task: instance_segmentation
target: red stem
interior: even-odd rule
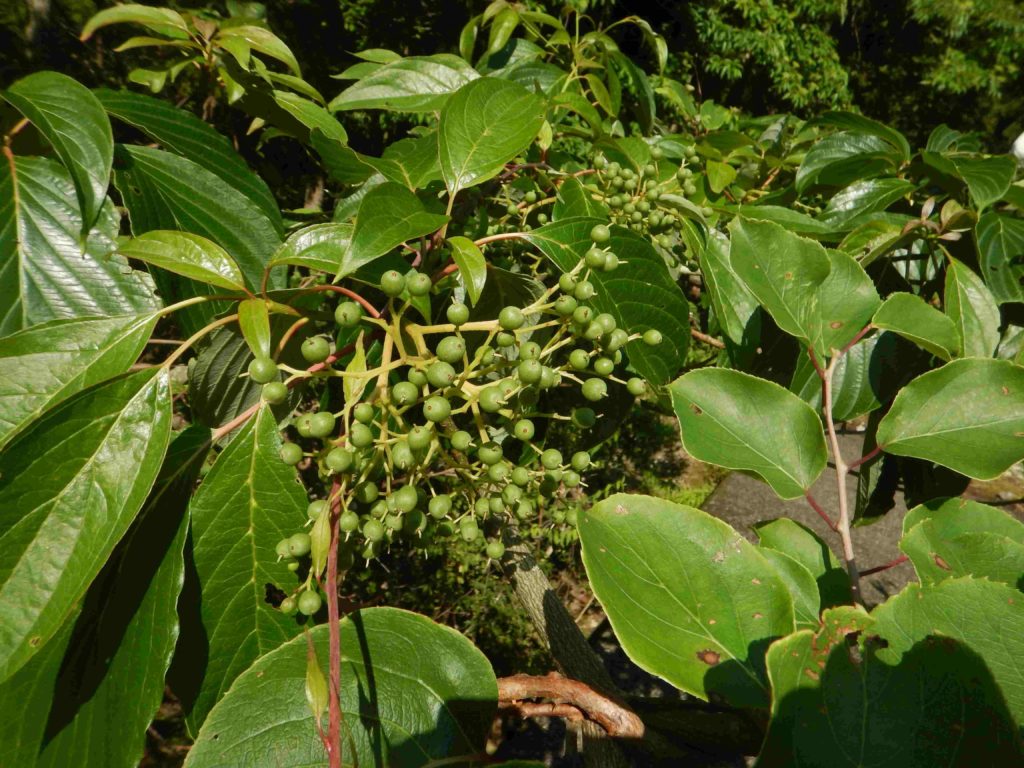
[[[330,768],[342,768],[341,735],[341,721],[342,717],[340,699],[341,671],[340,663],[341,655],[337,573],[338,551],[340,530],[338,523],[341,511],[340,483],[335,476],[332,486],[330,519],[331,529],[331,537],[327,561],[326,589],[329,629],[329,715],[328,736],[329,764]]]
[[[881,446],[877,446],[868,453],[848,465],[848,469],[853,469],[871,460],[881,452]]]
[[[862,571],[860,575],[865,576],[884,571],[891,568],[899,565],[908,560],[908,556],[904,554],[886,564],[878,566]]]
[[[308,292],[322,292],[326,291],[338,293],[346,296],[361,304],[372,317],[377,318],[381,316],[380,312],[368,301],[357,293],[347,288],[335,285],[322,285],[311,287],[305,290]]]
[[[840,352],[840,356],[844,354],[863,338],[868,333],[875,327],[870,323],[860,330],[857,334]]]
[[[828,525],[833,531],[837,531],[838,529],[837,525],[824,510],[820,505],[809,492],[805,493],[805,497],[809,504]]]

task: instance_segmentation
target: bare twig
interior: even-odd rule
[[[723,341],[702,332],[692,327],[690,331],[692,337],[710,346],[720,349],[725,349],[725,345]]]

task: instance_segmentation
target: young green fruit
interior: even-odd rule
[[[429,276],[422,273],[416,272],[406,277],[406,286],[411,296],[423,296],[429,293],[432,287],[432,282]]]
[[[603,224],[597,224],[591,229],[590,238],[595,244],[602,244],[607,242],[610,240],[611,234],[609,227]]]
[[[258,384],[266,384],[275,380],[278,375],[278,369],[276,364],[272,359],[265,357],[257,357],[249,363],[248,370],[251,379]]]
[[[437,357],[442,361],[449,364],[454,364],[463,360],[466,348],[463,340],[457,336],[448,336],[440,340],[436,348]]]
[[[292,466],[297,464],[303,459],[303,452],[301,447],[294,443],[284,443],[279,450],[279,455],[282,461],[287,465]]]
[[[525,322],[525,317],[522,311],[518,307],[510,306],[506,306],[499,312],[498,320],[500,327],[507,331],[513,331],[522,327]]]
[[[299,532],[291,536],[288,540],[288,544],[289,554],[293,557],[302,557],[310,553],[311,545],[311,540],[309,534],[303,532]]]
[[[284,402],[288,397],[288,388],[283,382],[275,381],[271,381],[263,386],[262,391],[262,398],[268,403],[272,405],[276,405]]]
[[[303,614],[309,616],[314,614],[321,609],[322,599],[317,592],[307,590],[301,593],[298,598],[297,603],[298,610]]]
[[[330,354],[330,346],[328,340],[322,336],[313,336],[302,342],[301,349],[301,354],[306,361],[312,364],[323,362]]]
[[[402,274],[395,270],[389,270],[382,275],[380,285],[382,292],[393,298],[398,297],[405,289],[406,279]]]
[[[458,326],[464,324],[469,320],[470,312],[468,307],[463,303],[453,303],[447,308],[446,315],[449,323]]]
[[[357,302],[351,301],[346,301],[341,303],[336,307],[335,314],[336,323],[340,326],[346,328],[352,328],[359,324],[363,315],[363,309]]]
[[[427,399],[423,406],[423,415],[428,421],[435,422],[441,422],[448,418],[451,412],[451,406],[446,398],[439,396],[434,396]]]

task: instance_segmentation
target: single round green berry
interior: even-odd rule
[[[517,374],[520,380],[525,384],[534,384],[539,382],[541,378],[543,370],[543,366],[539,360],[531,359],[533,360],[524,360],[517,366]]]
[[[427,399],[423,406],[423,415],[428,421],[435,422],[443,421],[448,418],[451,412],[451,406],[448,400],[440,396],[434,396]]]
[[[431,498],[428,504],[428,511],[431,517],[438,519],[443,519],[448,515],[452,507],[451,497],[446,494],[441,494]]]
[[[507,480],[510,470],[508,463],[503,461],[492,464],[488,467],[488,478],[494,483],[499,485]]]
[[[452,434],[450,438],[450,443],[452,448],[457,451],[464,452],[468,451],[472,444],[472,437],[467,431],[459,430]]]
[[[279,558],[290,558],[289,544],[290,540],[289,538],[280,539],[275,546],[275,552]]]
[[[347,510],[341,514],[338,521],[340,529],[346,533],[350,533],[354,531],[358,528],[360,520],[358,514],[350,510]]]
[[[573,296],[565,295],[556,300],[554,308],[555,310],[560,316],[565,317],[572,315],[578,307],[578,302]]]
[[[347,472],[353,465],[354,461],[354,454],[349,450],[342,447],[335,447],[326,456],[324,461],[327,466],[332,472],[341,473]]]
[[[363,535],[368,541],[373,542],[381,541],[384,537],[385,531],[383,524],[379,521],[371,518],[364,523],[362,531]]]
[[[304,413],[297,418],[295,422],[295,426],[300,436],[308,438],[313,436],[313,414],[309,413]]]
[[[303,452],[301,447],[294,443],[284,443],[279,450],[279,455],[282,461],[287,465],[292,466],[297,464],[303,459]]]
[[[596,402],[604,398],[607,394],[607,383],[602,379],[592,378],[584,382],[581,391],[584,398],[592,402]]]
[[[574,453],[571,459],[571,465],[574,470],[578,472],[582,472],[587,469],[591,461],[591,457],[589,453],[585,451],[579,451]]]
[[[390,396],[393,403],[400,406],[405,406],[417,401],[421,395],[418,387],[410,382],[406,381],[396,383],[391,389]]]
[[[407,470],[414,466],[417,462],[413,451],[407,441],[403,440],[391,445],[391,462],[394,467],[400,470]]]
[[[382,291],[391,298],[398,297],[405,290],[406,279],[402,274],[395,270],[389,270],[382,275],[380,285]]]
[[[284,614],[290,616],[294,615],[298,609],[298,605],[296,599],[292,597],[285,597],[279,605],[279,610]]]
[[[484,464],[492,465],[502,460],[503,452],[501,445],[493,441],[484,444],[478,449],[477,456]]]
[[[418,389],[422,389],[422,387],[426,386],[427,382],[426,374],[422,371],[418,369],[411,367],[407,370],[406,377],[407,381],[415,385]]]
[[[385,519],[385,523],[388,529],[392,531],[401,531],[404,527],[404,516],[400,514],[390,514]]]
[[[564,293],[571,293],[574,289],[577,281],[573,274],[565,273],[560,276],[558,283],[560,290]]]
[[[306,533],[300,532],[293,535],[289,538],[289,554],[294,557],[302,557],[310,553],[311,545],[311,537]]]
[[[611,233],[609,227],[603,224],[597,224],[590,230],[590,239],[597,244],[602,244],[608,242],[611,236]]]
[[[515,485],[521,487],[526,487],[530,481],[530,472],[526,467],[518,466],[513,469],[510,478]]]
[[[552,470],[559,468],[562,463],[562,454],[556,449],[546,449],[542,454],[540,458],[542,466],[547,469]]]
[[[308,362],[312,364],[320,363],[327,359],[330,354],[330,345],[327,339],[322,336],[312,336],[303,341],[301,348],[302,357]]]
[[[578,301],[586,301],[592,298],[596,292],[594,285],[588,281],[580,281],[575,288],[573,294]]]
[[[355,417],[356,421],[362,424],[371,424],[375,415],[374,407],[368,403],[358,403],[353,410],[353,416]]]
[[[396,510],[402,512],[410,512],[417,506],[418,498],[416,487],[411,485],[407,485],[398,489],[392,494],[391,499],[393,499]]]
[[[497,346],[500,348],[509,348],[515,345],[516,341],[516,338],[514,334],[509,332],[502,331],[497,334],[496,338]]]
[[[319,412],[311,416],[310,423],[310,436],[317,438],[322,438],[331,434],[334,430],[336,422],[335,416],[329,412]]]
[[[584,259],[586,266],[592,269],[603,269],[606,255],[604,250],[594,247],[588,250],[585,254]]]
[[[615,365],[612,359],[605,357],[600,357],[594,361],[593,369],[596,373],[603,376],[611,375],[614,370]]]
[[[623,347],[629,341],[629,335],[625,330],[616,328],[609,335],[609,337],[605,347],[609,352],[615,352]]]
[[[459,326],[469,321],[470,313],[468,306],[461,302],[451,304],[446,311],[446,315],[448,322],[454,325]]]
[[[648,329],[643,335],[643,339],[644,343],[650,346],[656,346],[662,343],[663,338],[661,333],[656,329]]]
[[[257,357],[250,362],[248,366],[248,371],[251,379],[258,384],[267,384],[277,379],[278,373],[278,369],[276,363],[271,359],[267,357]]]
[[[501,388],[495,385],[490,385],[479,392],[479,406],[484,412],[493,413],[499,411],[504,405],[505,398]]]
[[[374,436],[372,430],[367,425],[360,423],[356,423],[351,426],[348,435],[349,442],[356,448],[365,448],[373,444],[374,440]]]
[[[522,311],[518,307],[512,306],[506,306],[499,312],[498,321],[501,328],[507,331],[513,331],[522,327],[525,322],[525,317]]]
[[[363,317],[363,309],[361,305],[354,301],[346,301],[339,304],[335,310],[335,320],[338,325],[345,328],[351,328],[357,326]]]
[[[581,477],[579,473],[573,470],[567,470],[563,476],[563,484],[568,488],[573,488],[579,486],[581,482]]]
[[[516,204],[510,201],[506,206],[506,213],[511,216],[518,215],[519,210]]]
[[[442,389],[451,385],[455,379],[456,373],[452,365],[442,360],[439,360],[432,363],[427,369],[426,373],[428,382],[435,388]]]
[[[356,486],[353,490],[353,497],[362,504],[370,505],[377,501],[379,497],[379,489],[376,483],[370,480],[366,480]]]
[[[645,394],[647,390],[647,384],[642,378],[634,377],[627,380],[627,389],[629,393],[636,397],[639,397]]]
[[[474,505],[474,509],[476,513],[485,516],[490,512],[490,499],[487,497],[482,497],[477,499]]]
[[[590,357],[586,350],[577,348],[571,351],[569,355],[569,363],[572,368],[577,371],[582,371],[588,369],[590,362]]]
[[[560,380],[559,374],[553,369],[547,366],[543,366],[540,384],[540,388],[547,389],[555,386]]]
[[[528,360],[536,360],[540,358],[542,352],[542,348],[538,343],[531,341],[526,341],[520,347],[520,359],[525,361]]]
[[[572,316],[573,321],[581,325],[585,325],[589,323],[593,316],[593,310],[588,306],[583,305],[577,307]]]
[[[592,408],[586,407],[581,407],[574,409],[571,419],[574,425],[581,428],[592,428],[596,423],[596,415]]]
[[[579,510],[576,506],[568,508],[565,512],[565,520],[566,524],[573,526],[577,525]]]
[[[322,605],[322,599],[318,593],[314,591],[308,590],[301,593],[298,598],[297,603],[298,611],[305,615],[310,616],[318,612]]]
[[[329,507],[329,503],[325,500],[314,500],[307,506],[307,515],[310,520],[315,520],[321,516]]]
[[[433,429],[429,426],[418,425],[412,428],[408,434],[408,443],[411,449],[418,452],[425,450],[429,447],[433,439],[434,434]]]
[[[533,422],[528,419],[521,419],[516,422],[513,428],[513,433],[517,439],[524,441],[530,440],[534,437],[535,429]]]
[[[415,272],[406,276],[406,286],[411,296],[423,296],[431,292],[432,284],[431,278],[427,275],[419,272]]]
[[[288,388],[283,382],[275,381],[271,381],[263,386],[262,391],[262,398],[268,403],[274,405],[282,403],[287,400],[289,392]]]
[[[463,539],[467,542],[475,541],[480,535],[479,527],[475,519],[471,517],[464,517],[460,522],[460,533]]]
[[[609,333],[615,329],[617,325],[615,318],[609,313],[604,312],[599,314],[594,318],[594,322],[600,325],[604,333]]]
[[[499,560],[502,558],[505,552],[505,545],[500,541],[494,540],[489,542],[486,547],[486,553],[489,558]]]
[[[537,202],[537,193],[533,190],[528,190],[524,195],[524,201],[531,204]]]
[[[445,336],[437,345],[436,350],[436,354],[439,359],[445,363],[454,364],[463,360],[466,349],[464,341],[457,336]]]
[[[616,254],[610,251],[605,254],[605,260],[601,269],[606,272],[611,272],[618,268],[620,262]]]

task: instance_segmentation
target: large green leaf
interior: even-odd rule
[[[823,114],[816,122],[837,127],[843,129],[876,136],[887,141],[899,149],[904,162],[909,162],[911,158],[911,147],[905,136],[894,128],[860,114],[849,112],[830,111]]]
[[[384,109],[411,112],[430,112],[440,110],[451,94],[470,81],[479,77],[478,73],[467,63],[459,57],[445,54],[423,57],[409,57],[385,64],[359,80],[332,100],[328,107],[331,111],[348,110]]]
[[[125,259],[113,255],[120,217],[111,203],[102,208],[99,219],[83,245],[81,241],[82,221],[72,181],[66,170],[57,162],[40,158],[17,158],[14,163],[0,162],[0,336],[57,318],[144,313],[160,307],[146,274],[129,269]]]
[[[818,626],[821,600],[819,590],[815,579],[808,569],[794,558],[778,550],[762,547],[761,554],[771,565],[788,590],[793,601],[795,629],[815,628]]]
[[[137,359],[157,320],[154,314],[57,320],[38,325],[0,340],[0,364],[6,375],[0,378],[0,448],[8,442],[29,423],[49,408],[87,387],[123,372]]]
[[[557,199],[552,210],[552,217],[554,221],[575,217],[592,217],[602,219],[608,218],[608,208],[605,203],[594,198],[591,193],[577,178],[569,177],[558,186]]]
[[[730,242],[724,234],[715,230],[709,234],[707,246],[701,256],[702,272],[718,322],[724,334],[735,344],[742,345],[757,337],[760,329],[757,318],[758,302],[732,268],[730,257]]]
[[[277,542],[303,528],[307,499],[293,468],[282,463],[277,455],[281,442],[276,420],[269,408],[262,408],[223,451],[191,502],[194,564],[202,597],[200,608],[208,652],[204,668],[193,671],[204,680],[187,719],[193,732],[235,680],[253,661],[302,631],[294,619],[279,612],[266,602],[266,584],[289,585],[296,579],[274,553]]]
[[[465,237],[459,236],[447,239],[451,250],[452,258],[458,268],[461,280],[472,305],[476,304],[484,288],[487,277],[487,263],[478,246],[471,240]]]
[[[402,243],[430,234],[442,227],[449,220],[446,215],[427,212],[423,204],[415,194],[400,184],[393,182],[385,182],[369,191],[360,203],[350,245],[342,257],[336,277],[341,278],[354,272],[362,266],[385,254]]]
[[[821,360],[831,355],[831,350],[842,350],[868,324],[881,303],[873,282],[864,269],[855,259],[841,251],[829,250],[828,255],[831,266],[830,272],[814,293],[807,315],[808,330],[811,343]]]
[[[885,178],[863,180],[855,182],[831,198],[820,217],[836,230],[851,229],[860,217],[878,211],[884,210],[916,188],[915,184],[904,179]]]
[[[326,139],[345,145],[348,141],[347,132],[338,120],[322,106],[306,98],[287,91],[275,90],[272,94],[275,103],[307,129],[319,131]]]
[[[343,223],[321,223],[302,228],[291,235],[288,239],[274,255],[271,263],[275,265],[292,264],[331,274],[338,272],[351,241],[353,228],[351,224]]]
[[[625,651],[636,664],[687,692],[705,699],[715,693],[736,706],[765,706],[768,695],[762,657],[771,639],[789,634],[794,628],[793,604],[785,584],[759,551],[727,524],[699,510],[648,496],[616,494],[598,503],[580,517],[579,530],[588,578]]]
[[[157,475],[169,439],[170,401],[167,371],[153,368],[98,385],[64,402],[26,430],[0,454],[0,586],[0,681],[9,677],[58,631],[140,509]]]
[[[946,314],[953,320],[961,340],[960,350],[963,357],[992,357],[999,343],[1000,312],[994,297],[979,276],[963,263],[950,258],[946,273],[944,297]]]
[[[300,68],[294,55],[284,42],[267,28],[253,25],[224,26],[219,30],[215,41],[227,47],[233,40],[243,43],[250,48],[285,64],[295,76],[301,76]]]
[[[412,768],[443,763],[448,758],[481,754],[496,709],[497,685],[488,660],[471,643],[455,631],[416,614],[393,608],[371,608],[346,616],[340,625],[343,764],[372,768]],[[186,760],[186,768],[230,768],[272,763],[277,768],[323,765],[327,759],[305,693],[309,642],[325,675],[329,654],[327,625],[320,625],[256,660],[236,681],[210,714]]]
[[[996,508],[965,499],[935,499],[909,511],[904,520],[900,548],[910,558],[921,582],[925,584],[962,576],[982,577],[1020,587],[1024,574],[1024,525],[1010,515]]]
[[[885,140],[873,135],[852,131],[842,131],[831,135],[814,144],[806,154],[796,174],[796,189],[801,193],[814,184],[833,186],[845,186],[856,180],[870,178],[896,168],[902,160],[902,152]]]
[[[113,156],[113,137],[109,120],[103,107],[88,89],[67,75],[49,71],[35,73],[14,82],[2,96],[32,122],[51,144],[73,179],[83,221],[83,232],[88,232],[99,216],[106,199]]]
[[[120,254],[192,279],[231,291],[245,291],[244,278],[235,261],[220,246],[205,238],[191,233],[162,230],[152,230],[136,237],[121,245],[118,250]]]
[[[158,479],[143,510],[88,590],[58,677],[38,768],[62,768],[69,765],[101,765],[107,768],[135,768],[143,754],[146,729],[163,698],[164,678],[178,635],[176,607],[184,570],[183,549],[188,526],[187,503],[208,447],[209,431],[192,426],[172,441]]]
[[[129,23],[137,23],[159,33],[178,39],[186,39],[188,35],[188,27],[184,19],[177,11],[167,8],[156,8],[138,4],[123,4],[101,10],[87,21],[81,34],[81,40],[87,40],[99,29],[112,24]]]
[[[972,202],[977,209],[982,210],[998,200],[1007,192],[1016,172],[1016,163],[1014,159],[1006,155],[982,158],[952,158],[951,163],[967,185]]]
[[[888,641],[888,647],[878,652],[879,659],[893,664],[909,654],[928,636],[935,636],[944,649],[962,642],[983,663],[980,671],[983,678],[990,675],[998,686],[1012,715],[1018,723],[1024,722],[1024,671],[1018,663],[1024,653],[1024,603],[1018,590],[1004,584],[969,577],[946,580],[934,585],[924,586],[913,584],[874,610],[875,630]],[[994,761],[992,765],[1019,764],[1020,759],[1009,762]],[[970,765],[987,764],[972,755]]]
[[[812,531],[801,524],[788,518],[780,518],[756,524],[754,529],[759,538],[759,546],[763,549],[781,552],[802,565],[815,579],[821,601],[816,616],[823,609],[849,603],[851,599],[850,581],[847,572],[826,543]]]
[[[895,659],[869,642],[852,653],[850,645],[869,631],[891,642],[891,636],[859,609],[845,608],[826,611],[820,631],[804,630],[774,643],[766,656],[772,687],[772,717],[763,750],[756,764],[758,768],[812,768],[825,765],[874,766],[881,768],[931,768],[935,766],[1011,765],[1019,763],[1022,756],[1014,722],[990,672],[969,646],[945,638],[914,636],[919,642]]]
[[[890,294],[878,309],[872,319],[872,323],[876,328],[889,330],[913,342],[924,349],[947,361],[956,355],[961,345],[960,336],[952,320],[947,316],[914,294],[900,292]]]
[[[93,91],[108,113],[119,120],[138,129],[165,148],[203,166],[259,207],[280,233],[283,229],[279,208],[267,184],[252,171],[227,138],[192,113],[174,106],[163,99],[128,91],[117,91],[101,88]]]
[[[362,155],[359,160],[383,174],[388,180],[402,184],[411,190],[422,188],[432,181],[441,180],[441,174],[438,153],[438,136],[434,131],[426,136],[402,139],[388,145],[380,159]]]
[[[439,151],[441,171],[450,194],[454,195],[460,190],[483,182],[498,174],[506,163],[529,146],[544,122],[544,105],[540,98],[516,83],[492,78],[480,78],[463,86],[449,99],[441,113],[439,127]]]
[[[689,345],[689,305],[660,256],[646,239],[623,228],[611,227],[612,236],[606,245],[620,258],[620,265],[612,272],[592,272],[589,280],[596,287],[596,294],[589,303],[598,311],[611,313],[619,326],[631,333],[641,333],[650,328],[660,330],[664,342],[653,348],[638,340],[631,341],[626,348],[632,367],[645,378],[657,384],[667,383],[683,366]],[[525,233],[524,237],[542,252],[563,272],[572,271],[592,244],[590,230],[603,220],[587,218],[572,218],[552,223]]]
[[[767,482],[781,498],[802,497],[825,468],[827,456],[825,441],[819,417],[803,400],[772,382],[733,370],[705,368],[688,372],[671,384],[670,391],[674,410],[679,420],[683,445],[687,452],[699,460],[752,473]]]
[[[1024,302],[1024,220],[992,212],[982,216],[978,222],[975,235],[979,254],[979,264],[984,280],[998,302]]]
[[[992,479],[1024,457],[1024,368],[1005,360],[971,358],[954,361],[915,379],[898,394],[890,411],[878,426],[877,439],[885,452],[929,460],[975,479]]]
[[[736,217],[730,225],[731,238],[730,261],[734,271],[783,331],[810,343],[815,325],[813,317],[818,289],[830,275],[831,263],[828,252],[818,243],[791,233],[778,224]]]

